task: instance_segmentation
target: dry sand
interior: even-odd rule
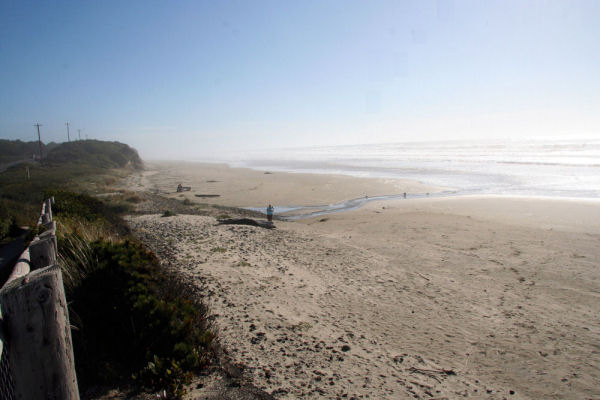
[[[600,398],[600,202],[588,201],[487,197],[404,200],[372,203],[358,210],[294,222],[277,222],[275,231],[246,226],[216,225],[214,217],[190,215],[161,218],[157,215],[134,216],[130,223],[148,244],[170,247],[182,272],[193,281],[206,281],[221,338],[233,360],[246,366],[245,377],[279,398],[350,398],[395,399],[412,398],[575,399]],[[177,183],[193,186],[189,199],[239,206],[267,204],[321,204],[367,195],[434,190],[418,183],[374,180],[319,175],[273,174],[224,167],[169,163],[149,165],[151,169],[129,183],[158,193],[173,192]],[[200,200],[192,195],[210,190],[221,198]]]
[[[169,197],[186,198],[198,202],[208,202],[215,204],[239,207],[266,206],[270,203],[278,205],[315,205],[328,204],[359,197],[406,192],[433,192],[435,187],[411,181],[403,181],[388,179],[373,179],[334,175],[276,173],[237,168],[230,168],[222,164],[211,164],[172,162],[148,163],[147,178],[152,180],[152,188]],[[175,193],[178,183],[192,188],[191,192]],[[199,198],[195,195],[220,195],[215,198]],[[141,186],[148,187],[147,179]],[[154,176],[159,171],[158,175]]]

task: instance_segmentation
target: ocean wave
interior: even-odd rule
[[[250,152],[231,157],[230,164],[264,170],[351,175],[365,177],[410,179],[433,185],[492,194],[530,194],[560,197],[600,197],[600,140],[563,140],[559,141],[458,142],[454,141],[410,143],[398,143],[319,147]]]

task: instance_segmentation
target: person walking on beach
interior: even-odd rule
[[[269,204],[266,210],[268,222],[272,222],[273,215],[274,211],[274,207],[270,204]]]

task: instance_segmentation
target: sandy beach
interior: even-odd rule
[[[221,340],[231,359],[244,368],[244,378],[280,399],[312,398],[451,399],[462,397],[498,399],[579,399],[600,398],[600,201],[487,196],[435,198],[373,202],[357,210],[291,222],[275,221],[276,229],[234,225],[217,225],[214,215],[180,215],[168,217],[152,214],[130,217],[130,223],[137,235],[163,258],[194,282],[206,285]],[[211,164],[153,162],[126,183],[130,189],[152,191],[165,196],[197,203],[236,207],[327,204],[368,195],[434,192],[440,189],[409,181],[256,171]],[[174,193],[178,183],[192,188],[190,192]]]

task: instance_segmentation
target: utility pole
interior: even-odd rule
[[[81,129],[77,129],[78,133],[79,142],[80,140],[81,142],[81,133],[80,135]]]
[[[40,126],[44,126],[38,123],[37,124],[33,125],[37,127],[38,139],[39,145],[39,149],[40,165],[42,162],[42,146],[40,132]]]
[[[68,138],[68,142],[70,142],[70,131],[69,127],[70,123],[68,122],[66,122],[67,130]]]

